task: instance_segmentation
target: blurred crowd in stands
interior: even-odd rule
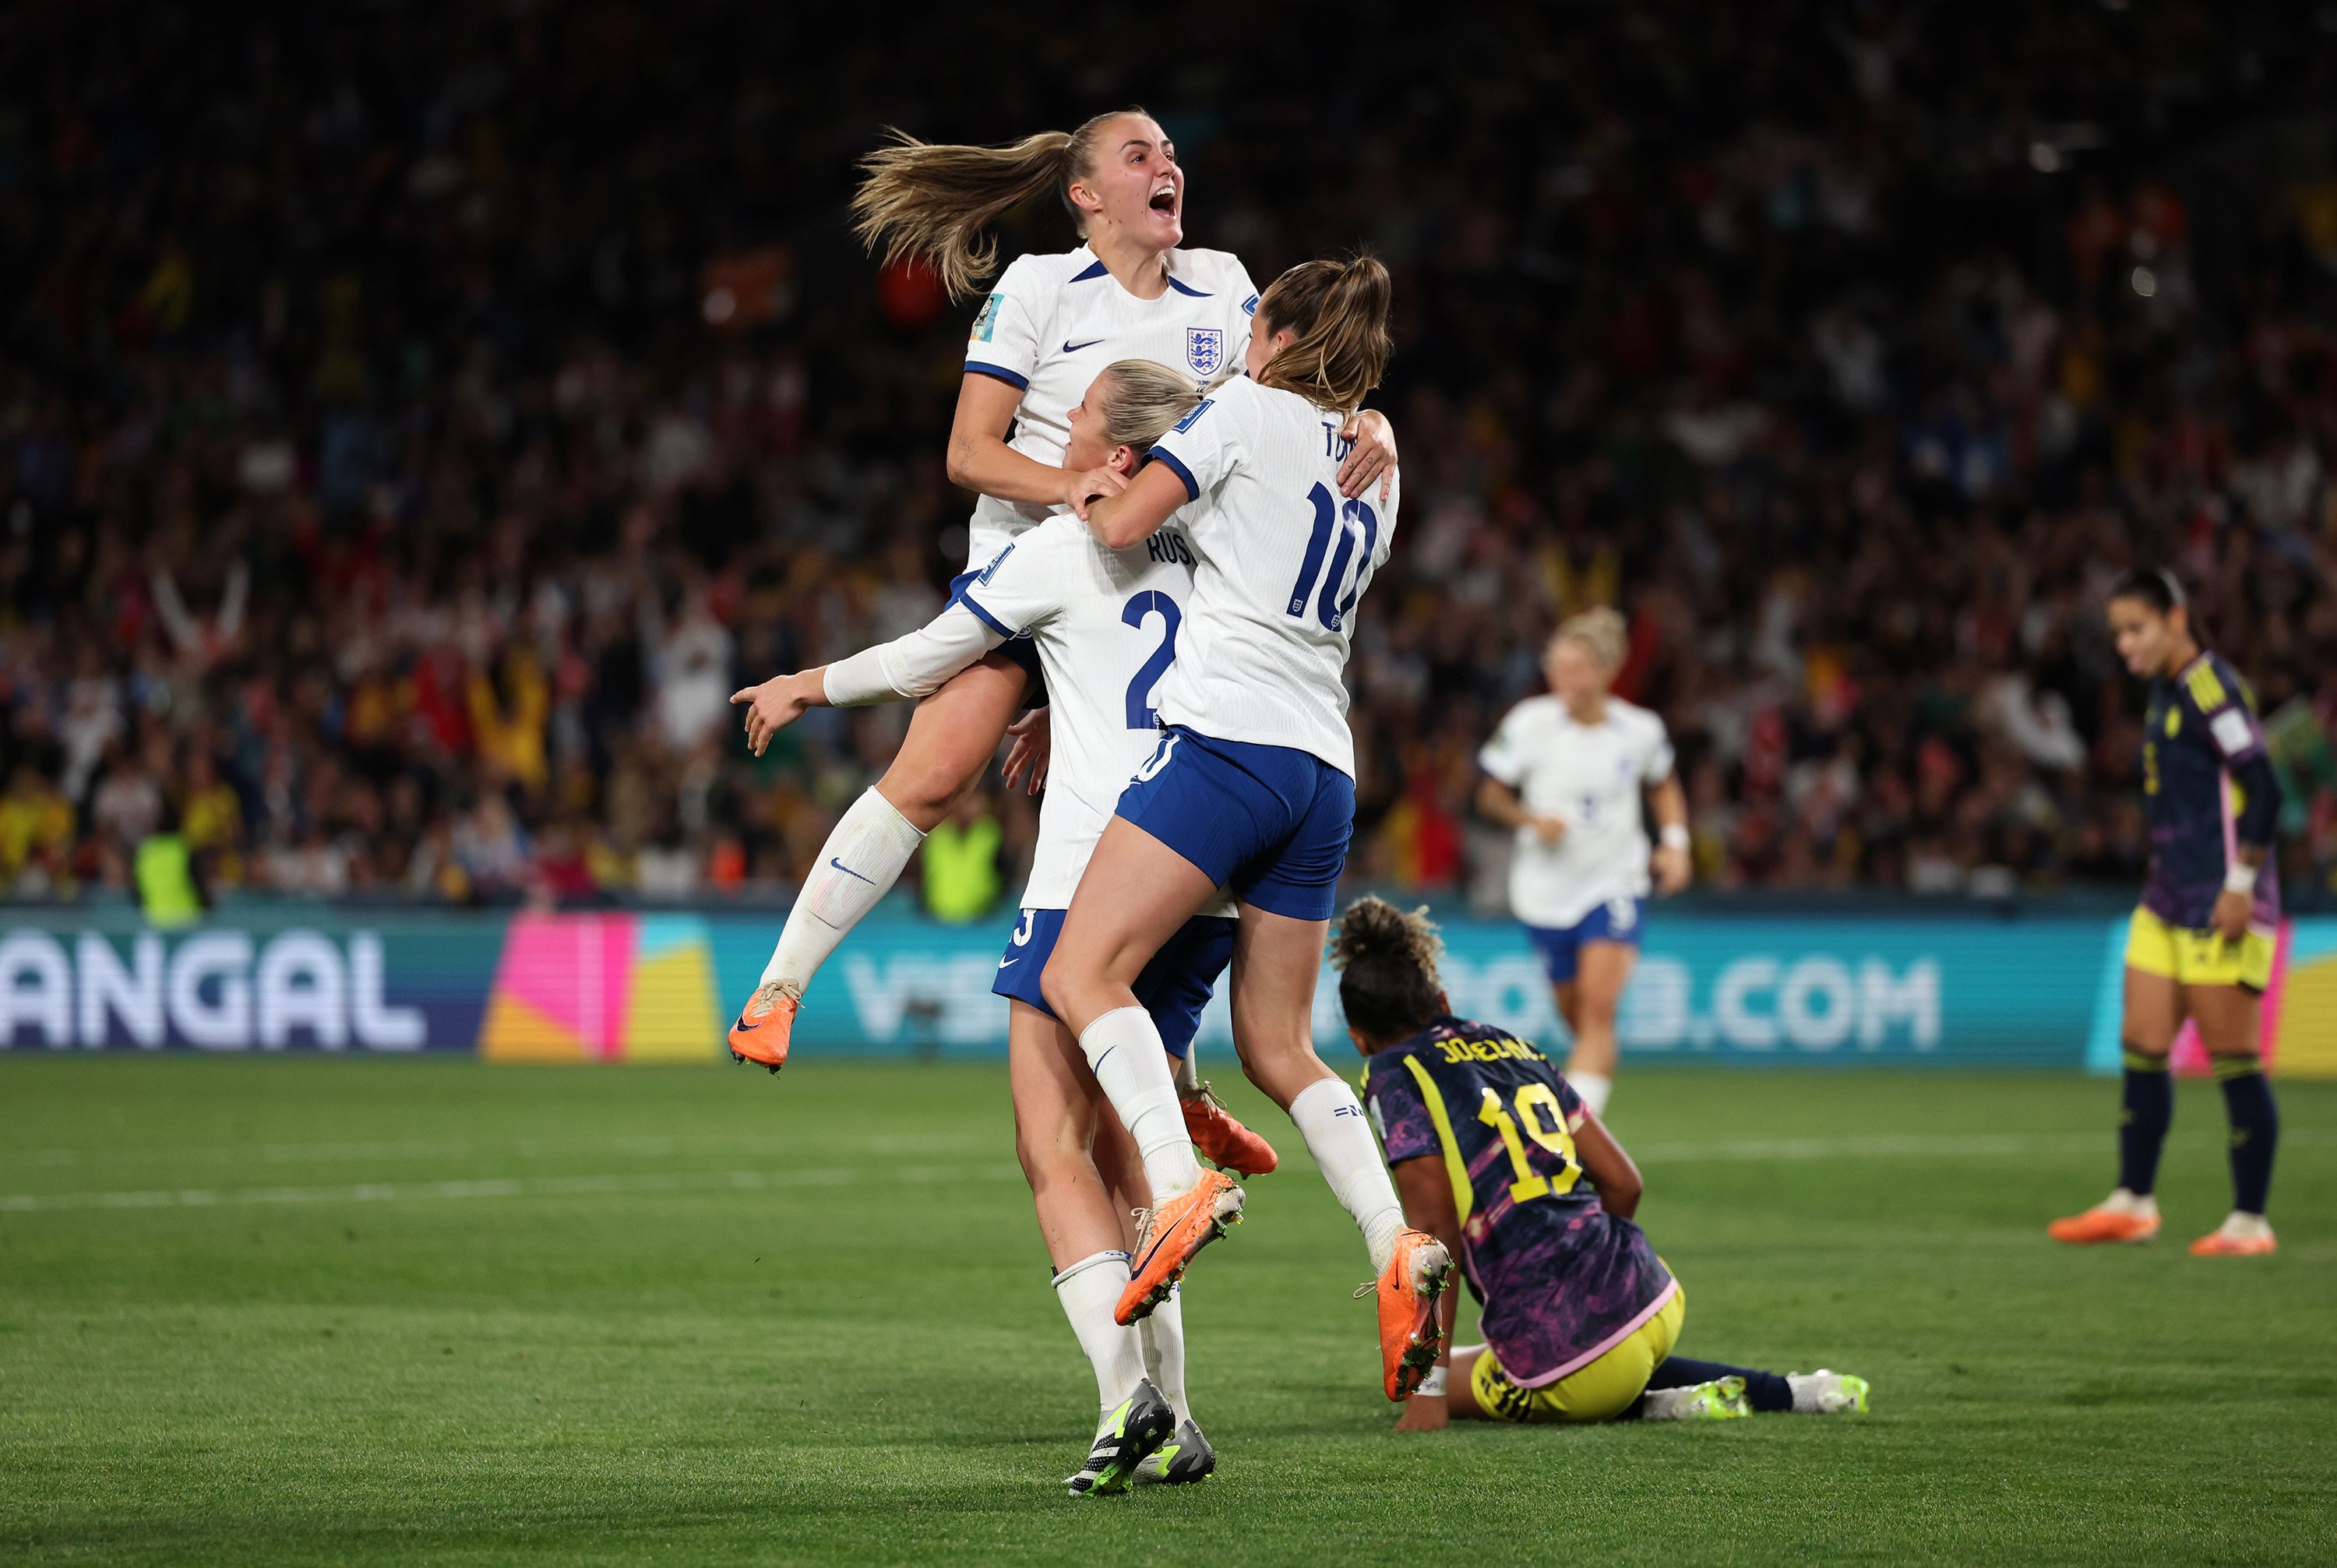
[[[2305,895],[2337,870],[2337,138],[2330,10],[2177,0],[2029,7],[1833,3],[1352,7],[1276,30],[1233,3],[936,15],[911,51],[797,8],[679,3],[392,5],[262,14],[36,0],[0,24],[0,886],[20,898],[130,887],[142,843],[175,834],[210,888],[461,900],[785,896],[839,810],[888,760],[906,711],[819,712],[751,760],[727,702],[733,689],[921,623],[963,559],[966,501],[942,475],[965,319],[924,274],[875,269],[843,231],[852,162],[892,122],[933,139],[998,141],[1141,102],[1180,142],[1189,242],[1237,250],[1259,279],[1311,253],[1365,241],[1394,270],[1400,350],[1382,395],[1402,447],[1407,504],[1393,564],[1375,582],[1351,672],[1362,771],[1355,878],[1425,894],[1497,896],[1504,838],[1470,817],[1476,747],[1507,706],[1537,688],[1540,645],[1565,612],[1610,602],[1632,628],[1619,692],[1660,711],[1677,738],[1705,886],[2004,894],[2141,875],[2136,691],[2099,629],[2105,584],[2132,562],[2166,561],[2188,581],[2207,639],[2251,676],[2292,788],[2283,861]],[[1010,895],[1036,822],[1031,803],[993,789],[967,808],[962,843],[997,844],[997,890]],[[1008,252],[1074,244],[1063,212],[1042,203],[1002,224]]]

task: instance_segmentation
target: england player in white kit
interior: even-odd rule
[[[924,144],[905,137],[869,156],[854,206],[857,231],[893,261],[914,260],[936,270],[954,298],[971,295],[994,261],[982,225],[1030,198],[1054,195],[1069,208],[1085,242],[1070,253],[1023,256],[1006,270],[974,316],[946,459],[950,479],[979,495],[969,526],[967,569],[981,569],[1025,528],[1127,484],[1109,465],[1063,468],[1069,414],[1105,365],[1140,358],[1208,380],[1243,362],[1256,296],[1241,262],[1226,252],[1182,249],[1185,177],[1168,139],[1147,113],[1129,110],[1000,148]],[[895,883],[928,832],[976,788],[1018,711],[1046,700],[1029,640],[1013,638],[922,699],[893,764],[845,813],[816,857],[756,990],[728,1034],[733,1055],[776,1070],[785,1062],[801,995],[838,944]],[[1338,478],[1343,498],[1388,482],[1396,454],[1385,418],[1366,411],[1354,417],[1354,446]],[[1043,710],[1013,727],[1021,737],[1043,720]]]
[[[1224,384],[1153,446],[1152,461],[1124,491],[1092,506],[1088,524],[1107,548],[1127,548],[1176,520],[1198,556],[1178,662],[1157,695],[1163,736],[1123,793],[1076,891],[1041,988],[1055,1014],[1076,1031],[1095,1076],[1139,1148],[1156,1204],[1139,1235],[1119,1319],[1139,1319],[1166,1296],[1193,1256],[1239,1216],[1243,1193],[1224,1172],[1201,1172],[1177,1112],[1157,1026],[1136,990],[1145,966],[1227,887],[1239,902],[1232,1004],[1236,1041],[1250,1079],[1290,1113],[1330,1186],[1362,1230],[1379,1285],[1384,1386],[1391,1399],[1404,1397],[1436,1356],[1435,1303],[1452,1262],[1434,1239],[1409,1230],[1358,1101],[1312,1049],[1311,1003],[1354,816],[1354,758],[1343,676],[1358,603],[1392,548],[1398,501],[1341,500],[1335,486],[1343,423],[1378,380],[1387,352],[1388,275],[1375,259],[1306,263],[1278,279],[1259,303],[1245,378]]]
[[[1527,699],[1511,710],[1481,751],[1480,810],[1516,836],[1509,881],[1512,910],[1543,959],[1561,1015],[1576,1038],[1564,1074],[1597,1113],[1604,1112],[1617,1063],[1616,1012],[1639,946],[1641,922],[1654,872],[1667,896],[1687,885],[1690,867],[1685,795],[1675,775],[1673,750],[1659,716],[1611,695],[1608,689],[1627,652],[1623,621],[1610,609],[1569,618],[1554,637],[1544,661],[1551,692]],[[1643,799],[1651,798],[1661,837],[1661,848],[1651,848],[1643,825]]]
[[[1118,1324],[1113,1314],[1129,1279],[1127,1214],[1149,1201],[1139,1162],[1097,1088],[1076,1041],[1047,1007],[1039,983],[1074,888],[1127,781],[1155,742],[1155,691],[1173,666],[1193,582],[1194,550],[1176,521],[1125,550],[1105,549],[1078,518],[1065,513],[1022,531],[964,583],[934,622],[891,642],[755,690],[749,740],[758,749],[806,708],[920,698],[1009,639],[1027,638],[1041,663],[1054,709],[1054,746],[1031,877],[992,989],[1011,999],[1010,1056],[1019,1153],[1029,1176],[1061,1306],[1092,1362],[1102,1418],[1086,1465],[1069,1480],[1074,1493],[1114,1489],[1129,1476],[1176,1483],[1201,1480],[1214,1466],[1214,1455],[1186,1405],[1181,1309],[1173,1298],[1139,1326]],[[1200,400],[1198,381],[1144,360],[1114,365],[1097,377],[1066,422],[1071,461],[1132,470],[1153,438]],[[1186,922],[1147,966],[1136,987],[1169,1054],[1183,1057],[1233,946],[1233,904],[1223,897]]]

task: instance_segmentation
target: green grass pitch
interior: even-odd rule
[[[1870,1419],[1773,1417],[1709,1427],[1472,1428],[1399,1439],[1381,1396],[1359,1245],[1283,1121],[1242,1087],[1231,1099],[1283,1149],[1284,1171],[1252,1183],[1249,1220],[1198,1265],[1187,1289],[1194,1400],[1223,1465],[1208,1485],[1074,1503],[1059,1487],[1083,1451],[1093,1385],[1055,1305],[1012,1152],[1002,1069],[822,1063],[814,1044],[783,1076],[709,1069],[516,1070],[448,1060],[0,1058],[0,1563],[1080,1563],[1784,1562],[2325,1562],[2337,1555],[2337,1083],[2282,1086],[2287,1137],[2273,1197],[2284,1250],[2273,1260],[2192,1260],[2182,1248],[2226,1206],[2215,1088],[2184,1083],[2162,1188],[2169,1230],[2155,1247],[2073,1253],[2048,1243],[2040,1226],[2107,1187],[2114,1087],[2070,1077],[1632,1070],[1613,1119],[1649,1178],[1642,1219],[1689,1291],[1684,1353],[1790,1369],[1831,1365],[1874,1380]]]

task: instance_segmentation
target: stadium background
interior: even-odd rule
[[[2211,639],[2255,680],[2290,790],[2281,855],[2292,909],[2325,906],[2337,861],[2337,495],[2323,455],[2337,437],[2337,211],[2325,25],[2283,6],[1922,7],[1789,5],[1754,22],[1678,5],[1345,13],[1335,73],[1314,29],[1246,34],[1239,7],[1180,11],[1175,36],[1248,42],[1121,57],[1078,43],[1148,24],[1120,8],[1030,15],[1035,62],[993,18],[932,17],[908,51],[721,5],[468,10],[420,4],[224,26],[166,7],[120,28],[106,7],[21,13],[0,139],[6,346],[0,372],[0,861],[11,926],[12,1041],[56,1043],[54,958],[140,895],[140,851],[183,845],[225,930],[337,924],[313,902],[551,908],[713,912],[772,908],[900,735],[904,709],[816,713],[757,761],[737,741],[728,691],[917,624],[963,557],[964,500],[940,474],[963,318],[922,273],[873,269],[840,225],[853,161],[889,122],[933,137],[995,138],[1142,100],[1180,142],[1193,242],[1237,249],[1257,273],[1362,240],[1395,270],[1400,351],[1387,387],[1413,500],[1352,668],[1363,778],[1354,882],[1436,900],[1493,964],[1506,839],[1469,812],[1474,752],[1563,613],[1609,602],[1631,618],[1621,692],[1662,712],[1678,740],[1698,866],[1688,1024],[1639,1028],[1640,1045],[1688,1044],[1732,962],[1802,959],[1728,922],[1812,914],[1800,945],[1852,974],[1863,921],[1948,970],[1944,1041],[1988,1059],[2078,1060],[2095,1024],[2101,930],[2137,882],[2146,849],[2135,766],[2137,698],[2097,624],[2102,588],[2125,565],[2163,559],[2186,574]],[[1012,898],[1035,825],[1031,803],[992,789],[935,838],[926,902],[974,925]],[[836,1045],[970,1039],[934,1014],[982,1005],[934,981],[897,1026],[837,1012]],[[528,916],[505,965],[636,926]],[[600,1004],[529,1026],[588,1056],[631,1036]],[[944,971],[965,941],[907,923],[865,948]],[[1068,244],[1064,216],[1041,203],[1003,225],[1007,250]],[[698,965],[666,1030],[695,1034],[720,945],[695,939]],[[462,994],[476,1014],[561,985],[552,973]],[[462,993],[450,973],[394,957],[390,992]],[[71,1038],[153,1040],[154,1030],[76,1017]],[[2036,999],[2025,1020],[1955,1004],[2012,991]],[[134,1014],[165,982],[132,963]],[[2045,918],[2032,941],[2006,936],[2005,912]]]

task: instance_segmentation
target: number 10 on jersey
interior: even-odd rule
[[[1373,508],[1359,499],[1349,499],[1341,506],[1325,485],[1317,482],[1307,495],[1314,510],[1314,519],[1306,550],[1285,612],[1289,617],[1303,618],[1312,599],[1315,616],[1324,628],[1337,632],[1367,583],[1376,546],[1379,521]],[[1330,544],[1335,529],[1339,533],[1335,553]],[[1352,585],[1347,585],[1350,564],[1355,567]],[[1326,554],[1330,556],[1328,571],[1324,570]],[[1320,594],[1315,593],[1319,577]]]

